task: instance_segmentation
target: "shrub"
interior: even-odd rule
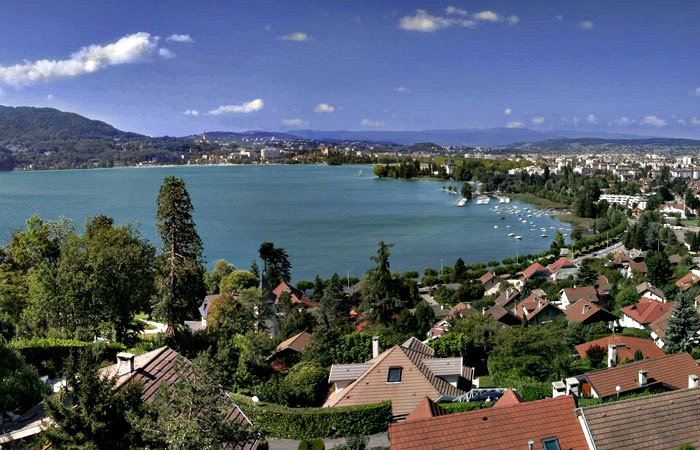
[[[320,439],[303,439],[298,446],[298,450],[325,450],[324,440]]]
[[[478,402],[457,402],[440,404],[441,407],[451,414],[456,413],[476,410],[489,408],[495,404],[495,402],[488,402],[480,401]]]

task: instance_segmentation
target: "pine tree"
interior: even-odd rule
[[[183,180],[173,177],[166,177],[160,189],[157,201],[157,232],[162,241],[163,251],[160,260],[160,294],[157,309],[167,322],[167,332],[171,334],[175,332],[175,325],[194,315],[197,306],[206,293],[204,278],[205,269],[202,259],[202,242],[197,232],[192,215],[193,207]]]
[[[664,340],[665,345],[664,349],[668,354],[685,351],[689,351],[692,347],[696,345],[696,333],[698,329],[698,321],[693,306],[689,297],[679,292],[677,299],[677,304],[668,320],[668,324]]]
[[[365,311],[367,311],[372,321],[384,324],[389,323],[393,314],[401,304],[398,294],[396,283],[391,274],[389,261],[391,244],[385,244],[382,240],[378,245],[377,255],[370,259],[377,264],[375,267],[369,270],[362,291],[362,300]]]

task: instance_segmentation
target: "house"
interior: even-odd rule
[[[488,272],[479,278],[479,282],[483,285],[485,291],[485,295],[493,295],[497,290],[501,280],[492,272]]]
[[[100,377],[116,377],[114,389],[118,390],[129,382],[135,382],[141,384],[143,388],[141,398],[146,404],[151,404],[161,386],[170,386],[178,380],[178,373],[176,369],[176,360],[182,360],[186,365],[190,362],[183,358],[174,350],[165,346],[140,355],[135,355],[128,353],[119,353],[115,364],[99,369]],[[26,437],[39,433],[51,422],[44,409],[43,404],[39,404],[18,420],[18,424],[25,426],[8,434],[8,439],[14,439]],[[226,421],[237,421],[247,426],[252,426],[251,422],[226,392],[221,390],[221,401],[228,405]],[[258,444],[257,439],[235,447],[242,450],[253,450],[257,448]],[[5,442],[3,434],[0,438],[0,443]]]
[[[509,287],[498,296],[495,301],[495,304],[503,307],[509,310],[514,310],[517,300],[520,294],[519,290],[513,287]]]
[[[681,219],[686,219],[685,208],[684,203],[667,203],[660,205],[659,210],[664,216],[669,215],[678,214]]]
[[[288,292],[290,295],[289,299],[291,304],[296,307],[309,308],[314,308],[319,306],[319,303],[308,298],[304,292],[288,284],[284,281],[281,281],[278,285],[272,292],[274,296],[274,304],[278,306],[280,297],[284,292]]]
[[[598,322],[613,322],[617,320],[617,316],[587,299],[582,298],[565,310],[564,312],[569,323],[579,323],[585,325],[587,325]]]
[[[505,308],[501,306],[496,304],[489,308],[486,313],[490,315],[500,324],[501,328],[509,327],[519,325],[522,323],[522,319],[518,317]]]
[[[700,415],[700,393],[697,389],[697,375],[687,381],[690,388],[615,402],[610,402],[584,408],[580,416],[586,424],[582,428],[588,440],[595,443],[595,449],[600,450],[635,449],[664,450],[676,450],[688,444],[700,449],[700,425],[697,420]]]
[[[463,358],[436,358],[434,350],[416,339],[412,338],[379,354],[379,345],[377,337],[373,342],[373,358],[362,364],[333,364],[328,381],[336,387],[329,396],[323,406],[328,407],[358,405],[388,400],[392,400],[392,410],[394,415],[404,415],[410,413],[426,395],[434,401],[448,401],[463,395],[470,389],[473,375],[473,368],[463,366]]]
[[[388,433],[392,450],[418,450],[495,449],[546,449],[584,449],[588,448],[585,436],[574,410],[577,406],[573,395],[522,403],[516,395],[504,394],[493,407],[479,410],[411,420],[391,424]]]
[[[664,356],[665,352],[658,347],[653,340],[626,336],[613,335],[580,344],[575,347],[576,351],[581,358],[585,358],[589,349],[596,346],[601,347],[608,350],[608,367],[612,367],[624,362],[633,361],[637,352],[641,352],[643,358],[655,358]]]
[[[687,353],[677,353],[654,358],[647,359],[600,370],[585,373],[577,377],[581,384],[581,395],[585,397],[601,398],[603,399],[614,396],[630,394],[649,390],[656,391],[665,391],[683,389],[687,386],[688,376],[700,374],[700,369],[696,361]]]
[[[549,271],[543,266],[539,262],[535,262],[517,275],[519,275],[518,282],[519,286],[524,285],[528,280],[538,278],[547,278],[549,275]]]
[[[566,310],[571,305],[582,299],[585,299],[593,303],[599,303],[598,293],[594,286],[581,286],[583,287],[567,288],[560,290],[560,299],[559,304],[562,309]]]
[[[570,277],[576,275],[578,271],[578,267],[572,261],[565,257],[560,257],[559,259],[546,267],[549,273],[549,280],[553,282],[561,281],[565,280]]]
[[[659,348],[663,348],[665,344],[665,334],[668,326],[668,322],[672,315],[675,308],[672,308],[667,310],[660,316],[651,322],[647,327],[650,331],[650,336],[654,341]]]
[[[601,291],[605,293],[606,295],[609,294],[612,289],[612,287],[608,279],[605,275],[599,275],[596,280],[595,285],[596,286],[597,286],[599,292]]]
[[[627,268],[623,270],[623,275],[628,278],[632,278],[635,273],[646,275],[648,271],[647,267],[645,262],[641,261],[642,262],[633,261],[635,260],[630,260]]]
[[[631,305],[620,309],[622,316],[619,323],[621,327],[628,327],[642,329],[649,329],[649,325],[656,320],[673,309],[676,305],[676,302],[663,303],[647,298],[643,297],[637,304]]]
[[[666,303],[665,295],[662,291],[654,286],[648,282],[643,282],[635,287],[636,291],[641,297],[645,297],[662,303]]]
[[[675,285],[679,287],[684,292],[688,290],[700,281],[700,276],[693,271],[689,271],[688,273],[675,282]]]
[[[276,346],[275,350],[267,359],[270,363],[274,371],[278,373],[287,371],[298,361],[300,354],[304,351],[311,341],[311,334],[303,330],[302,332],[285,340]]]
[[[530,323],[541,324],[553,321],[562,316],[563,314],[561,310],[548,301],[534,294],[532,294],[516,306],[515,314],[522,320],[524,318]]]

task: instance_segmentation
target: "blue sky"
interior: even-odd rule
[[[323,130],[415,130],[453,128],[525,127],[539,130],[567,129],[700,138],[700,2],[687,0],[491,1],[336,1],[249,0],[239,1],[72,0],[67,2],[24,0],[3,3],[0,35],[0,105],[49,106],[106,121],[121,129],[153,135],[185,135],[204,131],[281,130],[308,128]]]

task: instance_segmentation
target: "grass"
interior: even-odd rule
[[[567,213],[565,214],[559,214],[554,216],[554,219],[560,221],[565,222],[571,224],[573,228],[577,228],[589,230],[593,228],[596,219],[589,218],[585,218],[577,216],[571,213]]]
[[[695,219],[691,220],[682,220],[681,222],[682,226],[689,227],[696,227],[700,226],[700,219]]]
[[[513,194],[511,197],[519,200],[524,202],[532,204],[540,208],[545,208],[558,209],[560,210],[569,208],[567,204],[561,203],[538,197],[534,195],[530,194]]]

